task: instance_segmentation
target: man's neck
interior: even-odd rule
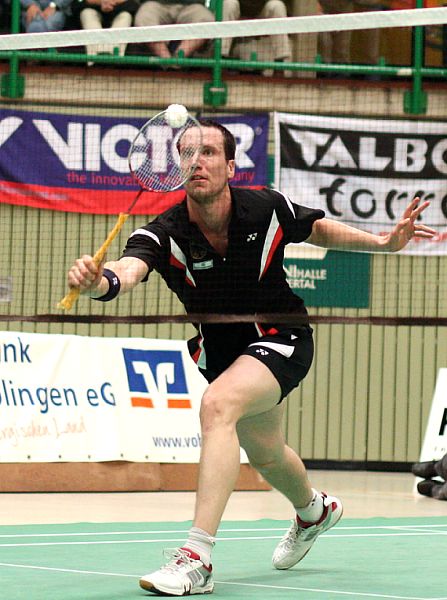
[[[232,206],[230,189],[226,188],[221,194],[208,203],[198,203],[188,196],[187,202],[189,217],[192,222],[196,223],[199,228],[205,233],[210,233],[216,235],[223,235],[227,233],[229,223],[231,218]]]

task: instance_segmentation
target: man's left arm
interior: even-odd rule
[[[375,252],[396,252],[404,248],[413,237],[429,239],[436,235],[436,230],[417,222],[419,215],[429,206],[429,202],[425,202],[419,205],[420,200],[417,196],[407,207],[401,219],[388,234],[378,235],[367,232],[327,218],[320,219],[314,222],[311,235],[306,241],[315,245],[339,250]]]

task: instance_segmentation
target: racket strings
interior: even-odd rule
[[[129,168],[139,183],[144,189],[157,192],[170,191],[180,188],[193,174],[200,156],[201,144],[201,132],[196,120],[189,115],[182,127],[177,128],[170,126],[166,121],[165,110],[147,123],[141,130],[131,146],[129,154]],[[185,132],[193,127],[197,128],[197,135],[188,136],[188,147],[182,148],[181,157],[178,150],[178,142]]]

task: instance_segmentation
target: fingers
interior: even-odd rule
[[[414,227],[414,231],[413,236],[416,237],[426,238],[430,238],[434,237],[437,233],[435,229],[429,227],[424,225],[417,225]]]
[[[98,266],[96,264],[92,257],[88,255],[85,255],[75,261],[75,262],[68,272],[68,283],[70,287],[76,287],[81,289],[81,292],[93,288],[97,286],[102,276],[102,264]]]
[[[420,201],[420,198],[416,196],[408,205],[405,210],[403,214],[403,219],[409,218],[412,214],[415,209],[417,208]]]
[[[426,210],[426,208],[430,205],[430,201],[425,201],[425,202],[418,206],[419,198],[415,199],[412,204],[416,201],[417,201],[413,208],[411,213],[411,217],[412,221],[415,221],[422,212]]]

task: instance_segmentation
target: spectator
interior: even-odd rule
[[[71,13],[71,4],[72,0],[20,0],[22,9],[22,23],[24,30],[28,33],[59,31],[64,28],[67,18]]]
[[[11,23],[10,4],[9,0],[0,0],[0,33],[11,33]]]
[[[348,64],[352,62],[351,57],[351,31],[334,31],[321,34],[320,41],[321,53],[324,61],[328,63],[335,63]],[[383,10],[383,4],[374,0],[319,0],[321,11],[325,14],[333,14],[359,12],[378,10]],[[368,37],[368,43],[363,44],[363,49],[365,53],[365,62],[368,64],[377,64],[380,56],[380,29],[369,29],[365,33]]]
[[[136,0],[82,0],[80,7],[79,21],[83,29],[100,29],[104,27],[119,28],[126,27],[130,27],[137,8]],[[106,44],[91,44],[86,47],[87,54],[91,55],[98,54],[113,54],[114,46]],[[124,56],[127,44],[123,43],[118,44],[119,55]]]
[[[214,15],[209,9],[205,7],[204,0],[146,0],[139,8],[135,17],[135,26],[157,26],[162,25],[207,22],[214,21]],[[186,57],[190,56],[205,45],[206,40],[200,39],[182,40],[175,50],[174,54],[182,53]],[[173,55],[169,43],[157,41],[158,42],[148,42],[148,46],[151,52],[161,58],[171,58]]]
[[[273,60],[279,62],[290,62],[292,53],[290,41],[287,34],[269,36],[261,39],[249,38],[238,39],[226,38],[222,40],[222,55],[227,58],[231,54],[243,60],[249,60],[255,51],[259,60]],[[283,0],[223,0],[223,21],[232,20],[262,18],[287,18],[287,9]],[[271,75],[273,71],[267,70],[263,75]]]

